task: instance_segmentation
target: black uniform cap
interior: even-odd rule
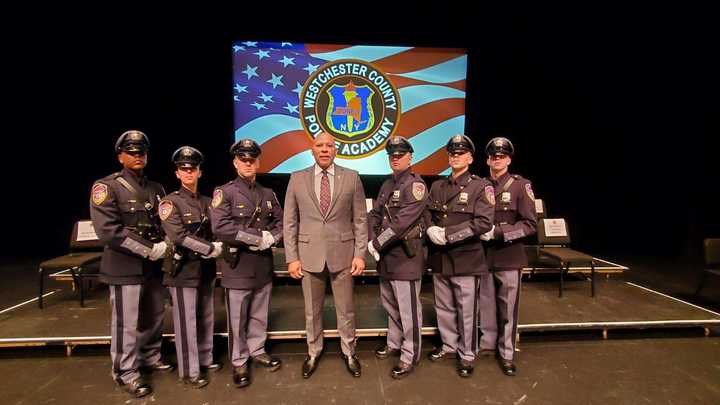
[[[486,146],[485,151],[488,156],[493,156],[498,154],[502,154],[507,155],[512,157],[514,154],[514,147],[512,143],[509,139],[502,137],[496,137],[491,139]]]
[[[149,140],[146,134],[138,130],[129,130],[120,135],[116,142],[115,147],[116,153],[127,152],[147,152],[150,145]]]
[[[475,146],[471,139],[467,136],[462,134],[458,134],[450,138],[447,143],[446,148],[447,152],[451,153],[460,152],[465,152],[470,151],[473,155],[475,152]]]
[[[412,146],[409,141],[405,138],[401,136],[392,136],[387,142],[385,148],[388,155],[402,155],[409,152],[411,153],[414,151]]]
[[[236,142],[232,145],[230,149],[230,153],[235,156],[247,158],[257,158],[261,153],[261,149],[259,145],[254,140],[250,139],[241,139]]]
[[[200,165],[204,161],[204,157],[202,153],[197,149],[193,147],[187,146],[182,146],[176,150],[173,154],[171,159],[174,164],[179,167],[185,168],[190,167],[196,167]]]

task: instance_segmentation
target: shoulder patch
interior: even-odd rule
[[[495,191],[493,186],[486,186],[484,190],[486,199],[490,204],[490,205],[494,206],[496,205],[495,196]]]
[[[95,205],[101,205],[107,198],[108,194],[108,190],[107,185],[101,183],[97,183],[92,187],[91,196],[92,200]]]
[[[534,201],[535,199],[533,191],[530,183],[526,183],[524,186],[526,192],[529,197]]]
[[[223,199],[223,193],[222,189],[219,188],[214,191],[212,200],[211,204],[212,208],[216,208],[222,203]]]
[[[162,200],[159,205],[158,208],[159,216],[162,221],[165,221],[171,214],[173,210],[174,206],[171,200]]]
[[[425,194],[426,188],[425,184],[421,182],[413,182],[412,185],[412,193],[414,198],[418,201],[422,200]]]

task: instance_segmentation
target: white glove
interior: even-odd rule
[[[219,257],[222,252],[222,242],[212,242],[213,248],[213,250],[206,256],[201,256],[202,258],[207,259],[211,259]]]
[[[367,246],[368,251],[373,257],[376,261],[379,261],[380,257],[379,253],[377,251],[374,247],[374,246],[371,239],[369,242],[368,240],[368,248]]]
[[[495,225],[493,225],[493,227],[487,232],[481,235],[480,238],[481,240],[488,241],[494,238],[494,233]]]
[[[148,257],[151,261],[155,261],[163,257],[165,254],[167,247],[166,241],[162,241],[158,243],[154,243],[153,247],[151,251],[148,256]]]
[[[263,239],[259,247],[260,250],[264,250],[270,248],[275,242],[275,240],[272,234],[268,231],[262,231],[262,237]]]
[[[447,244],[447,241],[445,233],[445,229],[437,226],[432,226],[427,229],[426,233],[432,242],[437,245],[443,245]]]

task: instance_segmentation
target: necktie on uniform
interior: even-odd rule
[[[329,179],[327,173],[327,171],[323,170],[322,175],[320,189],[320,206],[323,216],[327,215],[327,212],[329,208],[331,198],[330,193],[330,188]]]

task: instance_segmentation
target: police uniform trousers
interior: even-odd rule
[[[272,281],[257,289],[225,289],[228,327],[228,354],[233,367],[240,367],[246,364],[250,357],[255,357],[265,353],[265,344],[267,337],[268,316],[272,283]]]
[[[334,303],[336,310],[337,328],[340,339],[342,353],[347,356],[355,354],[356,339],[355,310],[353,296],[353,289],[354,281],[349,269],[334,273],[329,272],[327,265],[322,272],[318,273],[303,271],[302,288],[304,299],[306,333],[309,357],[317,357],[322,351],[324,342],[322,316],[327,280],[329,276],[333,295]]]
[[[457,353],[461,359],[472,362],[478,349],[477,315],[479,276],[445,276],[437,273],[433,277],[435,306],[438,326],[443,345],[442,350],[447,353]]]
[[[212,364],[213,357],[214,305],[213,298],[214,284],[214,280],[203,281],[199,287],[169,287],[173,302],[172,308],[178,369],[180,378],[193,378],[200,375],[200,367],[206,367]]]
[[[165,288],[162,284],[162,277],[154,274],[142,284],[122,285],[109,284],[111,308],[111,346],[112,376],[117,382],[128,383],[139,377],[138,367],[150,366],[159,361],[161,355],[160,351],[162,339],[162,325],[164,313]]]
[[[400,349],[400,360],[407,364],[416,364],[420,361],[421,348],[422,309],[420,299],[421,280],[387,280],[381,277],[380,284],[381,302],[388,315],[387,345],[392,349]]]
[[[496,271],[491,269],[490,273],[480,277],[479,300],[479,312],[481,336],[480,349],[485,350],[493,350],[497,348],[499,356],[506,360],[514,360],[521,281],[521,269]]]

